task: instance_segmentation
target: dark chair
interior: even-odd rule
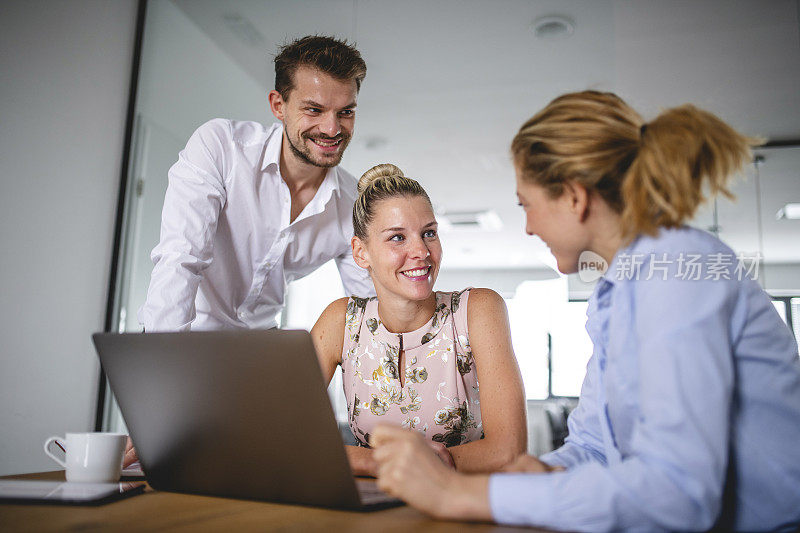
[[[548,407],[545,411],[551,431],[552,439],[552,445],[554,450],[562,446],[568,434],[568,429],[567,420],[570,410],[566,405],[555,405],[551,407]]]
[[[358,445],[357,441],[353,435],[348,423],[346,422],[339,422],[338,424],[344,445]]]

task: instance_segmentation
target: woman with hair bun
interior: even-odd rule
[[[496,475],[467,476],[442,469],[413,435],[387,427],[377,427],[372,436],[380,487],[434,516],[581,531],[638,530],[794,530],[800,523],[800,363],[796,341],[759,285],[750,278],[741,257],[711,234],[686,226],[707,193],[731,195],[726,183],[751,158],[750,149],[758,141],[742,136],[712,114],[688,105],[666,110],[649,124],[614,94],[589,91],[560,96],[520,127],[511,148],[517,175],[517,195],[526,215],[526,233],[540,236],[550,248],[562,273],[578,272],[584,251],[609,265],[590,298],[586,328],[594,344],[578,406],[569,418],[569,435],[564,446],[540,458],[522,455]]]
[[[524,391],[519,369],[512,350],[507,313],[502,298],[492,290],[477,288],[448,293],[433,290],[443,252],[430,199],[420,184],[389,163],[370,168],[359,180],[358,197],[354,205],[352,249],[356,264],[368,270],[375,287],[377,298],[341,298],[327,307],[311,330],[326,382],[330,380],[337,365],[341,366],[350,427],[359,445],[346,447],[351,466],[356,475],[376,475],[375,464],[369,444],[371,431],[379,423],[413,429],[441,459],[440,465],[466,472],[494,471],[525,451],[527,440]]]

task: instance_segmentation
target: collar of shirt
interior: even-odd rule
[[[264,152],[261,169],[262,171],[266,171],[271,165],[274,166],[274,170],[279,173],[279,167],[280,155],[283,137],[283,133],[284,129],[282,125],[278,123],[277,127],[272,134],[268,136],[264,150]]]
[[[625,277],[620,275],[620,270],[624,266],[620,264],[622,258],[630,259],[635,253],[640,240],[638,235],[626,246],[618,250],[615,254],[607,270],[603,276],[599,278],[597,284],[590,297],[588,302],[587,317],[596,316],[610,306],[611,294],[616,284],[626,281]],[[603,315],[602,319],[594,321],[592,320],[587,321],[587,330],[593,339],[599,334],[606,317]]]

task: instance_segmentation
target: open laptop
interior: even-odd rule
[[[93,341],[132,438],[148,481],[154,489],[359,510],[371,510],[403,503],[381,492],[374,481],[353,478],[309,332],[296,330],[167,333],[93,334]]]

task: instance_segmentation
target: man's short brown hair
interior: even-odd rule
[[[344,40],[326,36],[305,36],[281,47],[274,59],[275,65],[275,88],[281,95],[284,100],[288,100],[289,94],[294,87],[293,76],[297,69],[302,66],[310,67],[321,71],[339,80],[355,80],[358,91],[362,82],[366,75],[366,65],[358,50]]]

